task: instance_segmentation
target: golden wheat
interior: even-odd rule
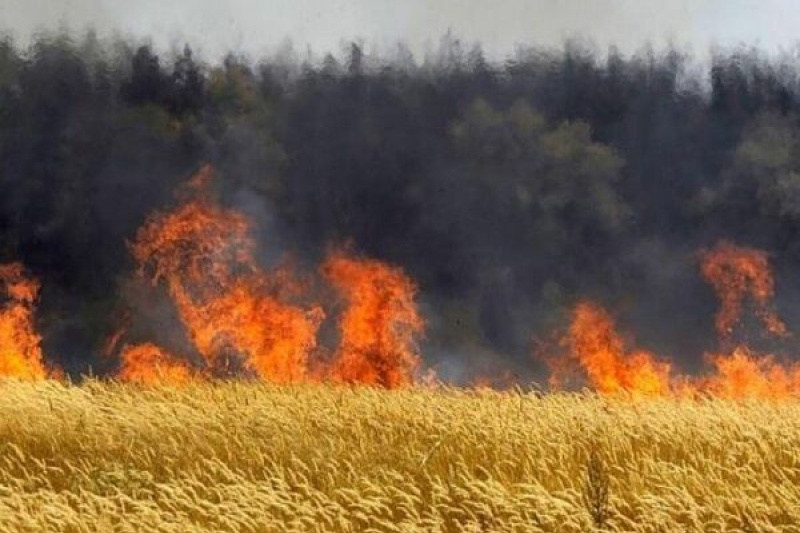
[[[699,531],[800,531],[800,403],[734,403],[711,399],[702,401],[605,399],[588,394],[533,394],[419,389],[396,391],[312,385],[281,387],[251,383],[195,384],[180,388],[146,388],[90,381],[78,387],[52,382],[31,383],[8,381],[0,383],[0,531],[63,532],[120,531],[372,532]]]

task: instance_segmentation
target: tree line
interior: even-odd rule
[[[689,53],[673,49],[624,55],[613,49],[601,54],[573,40],[556,49],[526,48],[502,62],[486,60],[479,47],[468,48],[450,34],[421,62],[401,45],[387,57],[371,57],[357,42],[318,61],[304,60],[290,50],[257,59],[230,54],[219,62],[198,60],[189,46],[168,55],[126,40],[102,40],[91,32],[85,36],[42,35],[26,46],[0,39],[0,261],[21,260],[44,282],[39,320],[47,353],[75,374],[97,363],[99,348],[111,329],[122,277],[133,268],[126,244],[150,212],[170,205],[175,188],[204,161],[217,167],[221,200],[250,214],[258,224],[265,262],[287,251],[304,260],[317,260],[331,242],[351,241],[359,251],[401,266],[417,281],[429,328],[424,352],[444,377],[458,379],[467,372],[509,367],[524,377],[537,371],[530,355],[535,341],[563,322],[565,311],[580,297],[598,298],[614,310],[642,344],[677,358],[689,371],[702,363],[702,352],[713,349],[714,294],[697,275],[696,251],[724,238],[770,251],[779,276],[778,307],[789,323],[800,315],[794,296],[800,289],[800,149],[798,64],[790,58],[773,58],[749,47],[717,52],[706,65],[691,60]]]

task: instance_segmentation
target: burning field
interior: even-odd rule
[[[171,209],[152,213],[127,246],[138,268],[122,281],[117,326],[104,342],[104,358],[113,370],[108,377],[143,385],[179,385],[221,379],[259,380],[273,384],[327,383],[363,385],[391,389],[440,383],[435,368],[426,368],[419,346],[427,325],[418,303],[418,286],[401,268],[354,253],[351,244],[331,245],[318,267],[299,266],[288,256],[269,269],[257,258],[253,224],[245,214],[218,204],[213,191],[214,170],[207,164],[176,192],[176,199]],[[696,253],[698,273],[713,289],[720,300],[715,319],[719,349],[706,355],[706,371],[696,376],[677,372],[668,358],[637,347],[634,337],[618,330],[613,314],[598,302],[579,298],[570,309],[568,324],[531,349],[531,364],[537,360],[548,365],[550,390],[589,388],[602,395],[626,394],[632,397],[753,399],[780,401],[795,400],[800,392],[800,364],[751,348],[742,332],[753,332],[742,324],[757,322],[759,338],[790,339],[792,334],[774,309],[775,283],[767,252],[722,241]],[[0,312],[0,375],[28,380],[64,377],[61,368],[46,365],[35,325],[36,306],[40,285],[19,262],[0,266],[0,283],[5,295]],[[475,374],[471,385],[507,388],[519,383]]]
[[[426,330],[417,284],[400,268],[356,253],[352,244],[331,245],[319,264],[310,267],[287,256],[268,268],[258,257],[252,222],[244,213],[224,206],[214,197],[214,169],[207,165],[177,191],[172,207],[151,214],[127,246],[137,268],[122,280],[115,328],[103,344],[109,375],[72,384],[62,370],[46,361],[35,325],[40,284],[18,262],[0,266],[3,301],[0,311],[0,448],[0,528],[4,531],[445,531],[800,531],[800,456],[800,364],[751,346],[744,331],[782,342],[793,335],[774,307],[775,281],[767,252],[723,241],[696,253],[697,273],[719,296],[715,319],[718,347],[699,374],[681,374],[667,357],[638,347],[634,337],[618,328],[614,313],[595,300],[579,299],[571,306],[565,325],[531,350],[531,363],[544,362],[549,368],[547,392],[479,374],[466,387],[446,383],[426,364],[419,344]]]
[[[549,5],[553,18],[508,12],[509,28],[500,26],[503,2],[491,4],[492,43],[518,31],[535,42],[519,41],[502,57],[450,31],[416,50],[390,32],[376,41],[340,41],[330,54],[300,44],[305,37],[340,32],[337,18],[366,27],[379,13],[417,34],[412,26],[452,27],[431,23],[447,2],[398,2],[389,10],[340,6],[329,16],[303,2],[170,2],[169,9],[138,4],[103,9],[82,6],[86,1],[4,10],[9,25],[26,9],[65,28],[25,36],[0,24],[0,532],[284,532],[389,533],[672,532],[800,532],[800,55],[768,48],[602,50],[579,34],[552,48],[546,39],[567,12],[609,30],[617,9],[635,11],[619,28],[654,31],[651,22],[671,17],[628,6],[572,10],[568,1],[523,3]],[[116,13],[138,29],[146,17],[159,18],[152,35],[67,28],[72,12]],[[275,49],[247,50],[251,37],[280,38],[269,27],[300,5],[303,19]],[[160,48],[171,16],[201,29],[198,41]],[[248,5],[245,20],[259,27],[242,33],[229,13]],[[233,50],[213,43],[219,30],[238,33]],[[405,4],[426,4],[423,14],[404,16]],[[325,30],[301,29],[316,20]]]

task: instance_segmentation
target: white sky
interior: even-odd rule
[[[231,50],[252,54],[273,50],[288,37],[300,52],[308,45],[317,53],[340,52],[343,42],[358,38],[385,51],[401,39],[420,57],[428,45],[433,47],[448,29],[468,43],[480,40],[489,56],[500,59],[512,53],[516,44],[558,44],[566,37],[578,35],[591,39],[602,49],[613,42],[628,53],[649,41],[658,47],[670,41],[682,46],[691,46],[697,55],[704,55],[711,45],[757,44],[770,51],[793,48],[800,36],[800,0],[226,0],[0,0],[0,28],[24,41],[36,30],[65,28],[80,31],[92,26],[103,36],[115,30],[138,37],[150,37],[159,49],[187,41],[206,58],[214,59]]]

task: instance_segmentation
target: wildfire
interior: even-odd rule
[[[20,263],[0,264],[0,375],[28,379],[42,379],[46,376],[40,344],[41,338],[34,328],[33,315],[40,288],[39,282],[26,276],[24,268]]]
[[[712,249],[702,251],[700,255],[702,276],[712,285],[720,300],[721,305],[716,317],[715,323],[718,334],[722,340],[727,340],[740,320],[743,304],[748,295],[752,298],[756,313],[762,321],[767,332],[774,335],[783,335],[787,333],[786,326],[771,309],[771,301],[774,295],[774,283],[766,252],[755,249],[737,246],[724,241]]]
[[[717,292],[721,305],[716,317],[716,326],[721,346],[727,347],[728,354],[715,354],[708,357],[715,371],[711,376],[700,382],[697,388],[715,396],[738,399],[745,398],[780,399],[796,394],[800,383],[800,368],[796,365],[783,365],[775,360],[773,356],[756,354],[748,347],[742,344],[731,348],[730,336],[741,319],[745,298],[749,295],[755,307],[755,313],[761,319],[765,332],[770,335],[788,336],[787,328],[773,310],[774,282],[767,254],[759,250],[734,245],[723,241],[711,250],[706,250],[700,253],[702,275]]]
[[[574,308],[570,326],[561,343],[569,352],[567,358],[549,360],[553,371],[551,385],[558,387],[565,373],[577,366],[583,371],[591,385],[601,394],[615,394],[623,391],[651,395],[670,394],[681,397],[694,397],[701,393],[718,397],[736,399],[751,398],[775,400],[797,395],[800,391],[800,364],[782,364],[770,355],[758,355],[743,344],[707,357],[712,370],[706,377],[670,376],[670,364],[658,361],[650,352],[628,350],[609,313],[593,302],[582,302]],[[719,295],[721,306],[716,318],[716,327],[722,347],[730,346],[730,335],[741,319],[745,299],[749,296],[755,305],[755,312],[761,320],[767,333],[774,335],[788,335],[787,328],[772,310],[774,284],[767,254],[762,251],[722,242],[712,249],[701,252],[701,273]]]
[[[790,365],[783,365],[775,361],[771,355],[763,355],[759,356],[751,353],[746,347],[737,347],[732,354],[721,356],[717,355],[710,358],[715,368],[715,373],[703,383],[703,389],[714,396],[735,399],[751,398],[756,399],[781,399],[796,395],[800,392],[800,366],[796,364]]]
[[[316,347],[316,332],[323,315],[318,305],[307,309],[287,303],[282,297],[296,284],[286,272],[270,274],[260,268],[254,257],[255,244],[250,236],[250,223],[244,215],[218,206],[205,190],[213,171],[206,165],[190,183],[184,202],[171,212],[154,214],[138,232],[130,248],[139,265],[139,273],[156,285],[163,282],[173,300],[191,341],[203,360],[202,373],[218,376],[247,372],[266,380],[282,383],[302,380],[306,375],[309,353]],[[148,350],[149,357],[132,357],[127,362],[130,376],[138,364],[151,364],[154,351]],[[139,376],[151,375],[137,370]]]
[[[669,391],[669,380],[670,364],[658,361],[652,354],[645,351],[628,351],[622,338],[616,330],[614,320],[604,308],[592,302],[586,301],[580,303],[573,309],[571,325],[561,344],[568,348],[570,360],[583,370],[590,384],[601,394],[614,394],[624,391],[642,395],[663,395]],[[559,376],[557,374],[551,383],[555,383]]]
[[[424,322],[417,309],[414,299],[416,288],[413,282],[400,270],[377,261],[350,257],[340,250],[330,253],[322,268],[323,275],[345,299],[348,305],[339,322],[340,344],[330,371],[332,377],[336,380],[382,386],[390,388],[412,384],[415,371],[420,367],[421,360],[416,347],[416,339],[424,330]]]
[[[422,363],[417,343],[426,326],[415,302],[417,286],[401,269],[373,259],[358,257],[341,248],[331,250],[319,269],[320,279],[331,286],[339,301],[334,304],[339,344],[330,352],[318,346],[317,335],[326,314],[318,303],[309,303],[309,285],[287,263],[269,272],[258,264],[250,222],[245,215],[218,205],[208,191],[214,171],[207,165],[182,189],[175,209],[153,214],[139,230],[129,248],[138,265],[137,275],[157,287],[164,287],[174,305],[193,352],[190,356],[173,353],[153,343],[123,344],[130,320],[107,340],[107,350],[112,353],[121,345],[119,378],[140,383],[183,383],[199,378],[249,375],[275,383],[326,380],[394,388],[413,384]],[[703,393],[726,398],[780,399],[800,393],[800,364],[781,364],[770,355],[758,355],[744,345],[729,349],[732,337],[748,302],[770,335],[788,336],[787,328],[773,310],[774,282],[766,252],[723,242],[699,253],[701,275],[712,285],[720,300],[715,325],[723,350],[707,358],[713,371],[704,378],[671,375],[671,365],[649,352],[629,346],[618,331],[612,315],[596,302],[582,301],[573,308],[569,327],[557,342],[567,353],[561,358],[544,355],[552,369],[551,386],[558,388],[568,374],[579,374],[600,394],[631,393],[636,396],[695,396]],[[0,283],[6,299],[0,311],[0,375],[45,378],[38,336],[32,327],[32,315],[39,288],[37,281],[26,278],[20,264],[0,266]],[[500,380],[475,380],[475,386],[504,386],[513,381],[511,373]],[[332,352],[329,360],[321,355]]]
[[[207,192],[213,172],[207,165],[189,182],[176,209],[152,215],[138,232],[130,248],[139,266],[138,274],[156,286],[165,287],[201,361],[190,364],[188,359],[174,356],[154,344],[143,344],[123,349],[120,378],[143,382],[184,382],[192,375],[211,376],[250,375],[275,383],[330,379],[392,388],[411,384],[420,361],[415,342],[424,325],[415,303],[415,285],[401,270],[378,261],[351,257],[341,250],[331,252],[321,268],[322,277],[331,284],[346,305],[338,323],[340,343],[331,362],[312,358],[318,353],[317,332],[326,314],[319,304],[300,305],[307,293],[306,286],[287,264],[269,273],[257,263],[249,220],[242,214],[219,206]],[[116,347],[124,333],[115,333],[107,346]]]
[[[551,385],[557,388],[566,372],[577,366],[582,369],[591,385],[601,394],[615,394],[623,391],[651,395],[671,394],[680,397],[693,397],[702,394],[734,399],[754,398],[775,400],[797,395],[800,391],[800,364],[780,364],[772,355],[759,355],[743,344],[707,357],[713,371],[706,377],[670,376],[670,364],[660,362],[649,352],[626,349],[624,340],[617,332],[613,319],[603,308],[593,302],[581,302],[573,309],[571,324],[561,343],[570,351],[566,360],[550,358],[553,370]],[[730,346],[730,336],[741,319],[745,300],[749,295],[755,306],[755,311],[768,334],[786,336],[789,332],[773,310],[774,283],[766,252],[722,242],[712,249],[701,252],[701,273],[719,295],[721,305],[716,317],[716,327],[722,347]]]
[[[119,373],[119,378],[126,381],[137,382],[143,384],[185,384],[192,378],[192,372],[187,364],[161,348],[151,343],[145,343],[137,345],[124,347],[121,354],[122,367]]]

